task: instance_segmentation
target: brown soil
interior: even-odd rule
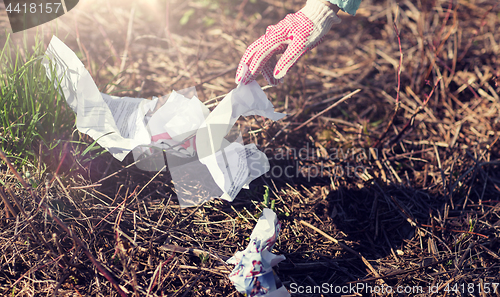
[[[119,296],[121,292],[129,296],[239,296],[227,276],[231,268],[222,261],[245,248],[261,208],[266,185],[283,227],[274,251],[288,258],[275,269],[285,286],[368,286],[385,288],[385,292],[349,291],[344,296],[500,296],[500,160],[500,98],[500,6],[496,0],[444,0],[424,1],[364,0],[355,17],[341,13],[342,23],[334,26],[323,43],[296,63],[281,85],[265,90],[278,111],[289,114],[285,119],[274,123],[256,116],[239,121],[248,143],[254,142],[269,156],[274,176],[257,179],[231,203],[217,199],[196,208],[180,209],[168,173],[143,172],[131,165],[131,157],[120,163],[107,153],[68,172],[78,158],[70,148],[58,173],[54,168],[32,192],[17,180],[11,169],[2,171],[0,226],[0,296]],[[78,54],[102,91],[117,95],[149,98],[196,85],[199,99],[205,102],[233,90],[236,66],[247,46],[288,13],[298,10],[304,1],[152,0],[135,2],[87,0],[79,4],[76,9],[58,20],[58,36]],[[359,88],[360,92],[327,112],[317,115],[336,101]],[[49,41],[55,22],[43,26],[45,45]],[[279,174],[287,165],[295,168],[292,175]],[[292,294],[296,296],[334,296],[339,294]],[[6,16],[1,14],[0,25],[7,28]],[[12,212],[6,207],[5,200],[12,202]]]

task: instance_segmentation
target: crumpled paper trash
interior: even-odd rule
[[[76,125],[79,131],[90,136],[117,159],[121,161],[132,151],[139,169],[156,172],[165,169],[168,165],[181,207],[196,206],[216,197],[229,201],[233,201],[242,188],[247,188],[251,181],[267,172],[270,168],[267,156],[253,144],[244,145],[241,135],[235,140],[229,140],[227,136],[240,116],[259,115],[275,120],[283,118],[285,114],[275,112],[273,106],[256,81],[246,85],[240,85],[227,94],[212,112],[196,97],[194,87],[171,93],[165,103],[157,98],[150,100],[142,98],[118,97],[100,93],[90,74],[73,51],[54,35],[43,60],[47,76],[56,78],[55,87],[60,89],[69,105],[77,113]],[[163,155],[165,151],[166,163]]]
[[[286,297],[290,295],[277,276],[271,268],[286,259],[284,255],[276,255],[271,252],[280,232],[281,225],[277,218],[276,214],[271,209],[265,208],[250,237],[250,242],[245,250],[236,252],[234,256],[227,260],[227,263],[236,265],[229,276],[235,287],[239,292],[249,297],[259,296],[272,297]]]

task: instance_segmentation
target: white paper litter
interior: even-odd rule
[[[55,74],[68,104],[77,114],[77,128],[81,132],[89,135],[121,162],[135,146],[151,143],[143,120],[145,115],[150,109],[145,108],[150,106],[151,100],[125,97],[121,98],[100,93],[97,87],[89,73],[73,51],[54,35],[47,49],[45,58],[42,62],[46,69],[47,77],[52,77],[50,61],[53,61],[55,66]]]
[[[152,115],[147,124],[147,128],[151,136],[151,145],[160,148],[165,149],[174,148],[169,152],[181,157],[191,157],[195,155],[194,141],[193,137],[198,129],[210,112],[208,108],[196,97],[189,99],[173,90],[166,102]]]
[[[219,150],[223,139],[234,125],[240,116],[261,115],[275,121],[283,118],[285,114],[275,112],[271,103],[256,81],[254,81],[246,85],[239,85],[228,94],[224,98],[209,115],[197,133],[196,142],[198,149],[198,153],[201,159]]]
[[[236,264],[229,276],[235,287],[239,292],[248,296],[285,297],[290,296],[289,292],[281,284],[280,279],[274,274],[273,267],[286,258],[282,255],[276,255],[271,252],[279,234],[281,226],[273,210],[265,208],[250,237],[250,242],[245,250],[236,252],[234,256],[227,260],[227,264]]]
[[[77,114],[76,124],[79,131],[89,135],[121,162],[131,150],[138,166],[142,170],[155,171],[164,170],[167,165],[172,177],[179,201],[181,207],[196,206],[217,196],[232,202],[242,188],[248,188],[249,183],[269,170],[268,158],[254,144],[244,145],[241,136],[232,141],[228,140],[228,134],[240,116],[259,115],[275,120],[283,118],[285,114],[275,112],[273,106],[256,81],[246,85],[240,85],[227,94],[212,112],[196,97],[194,88],[171,93],[165,103],[160,107],[158,97],[151,100],[140,98],[118,97],[100,93],[90,74],[73,51],[54,35],[49,45],[43,62],[49,79],[54,74],[57,78],[56,87],[59,87],[69,105]],[[165,162],[162,151],[167,155]]]
[[[259,115],[267,117],[273,120],[278,120],[284,117],[284,114],[275,112],[271,103],[256,81],[246,85],[240,85],[228,94],[224,98],[208,116],[196,133],[196,142],[197,152],[201,163],[206,165],[217,184],[224,192],[221,198],[232,202],[239,191],[254,179],[268,171],[270,167],[267,157],[254,145],[243,146],[242,141],[235,142],[223,148],[225,138],[240,116]]]

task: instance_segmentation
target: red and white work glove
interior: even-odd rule
[[[296,63],[298,59],[308,51],[320,44],[324,36],[330,29],[333,24],[337,24],[341,22],[334,10],[321,0],[307,0],[306,4],[300,11],[288,15],[276,25],[270,26],[266,29],[266,33],[248,47],[239,64],[236,75],[236,83],[249,84],[261,72],[270,85],[277,85],[282,79],[291,67]],[[284,53],[277,62],[276,55]]]

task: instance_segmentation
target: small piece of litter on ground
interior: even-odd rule
[[[250,242],[245,250],[236,252],[234,256],[227,260],[227,264],[235,264],[234,270],[230,273],[229,278],[239,292],[249,297],[263,296],[268,297],[286,297],[290,295],[286,288],[281,283],[278,276],[274,272],[272,267],[285,259],[284,255],[276,255],[271,252],[279,235],[281,225],[277,218],[276,214],[271,209],[265,208],[250,237]]]

